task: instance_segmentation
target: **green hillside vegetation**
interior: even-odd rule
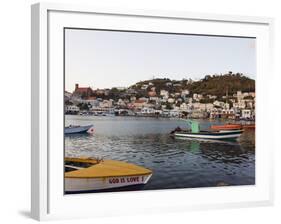
[[[255,92],[255,80],[249,78],[241,73],[234,73],[230,72],[223,75],[207,75],[202,79],[198,81],[188,80],[185,79],[181,80],[171,80],[167,78],[160,79],[156,79],[141,81],[135,84],[130,87],[131,89],[140,90],[143,85],[149,85],[150,82],[154,84],[147,87],[146,91],[150,91],[152,87],[156,87],[157,94],[159,94],[161,90],[167,90],[171,93],[178,92],[185,89],[189,90],[191,94],[196,93],[206,95],[214,95],[220,98],[228,93],[228,95],[232,95],[238,92],[236,91],[249,92]]]
[[[197,93],[205,95],[215,95],[219,97],[220,97],[227,94],[225,93],[228,92],[228,95],[232,95],[236,93],[238,92],[236,91],[249,92],[254,92],[255,90],[255,81],[245,76],[241,73],[231,74],[233,73],[227,73],[229,74],[221,75],[205,76],[202,80],[188,84],[187,87],[192,93]]]

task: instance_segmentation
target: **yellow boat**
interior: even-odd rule
[[[146,184],[152,176],[152,171],[146,168],[125,162],[113,160],[105,160],[93,158],[65,158],[65,193],[71,193],[84,192],[99,191],[107,189],[111,189],[120,188],[131,186],[142,185]]]

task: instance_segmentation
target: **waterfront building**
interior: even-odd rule
[[[225,104],[225,103],[221,101],[215,100],[213,103],[213,105],[219,107],[224,108]]]
[[[207,103],[205,104],[201,104],[201,108],[205,111],[209,111],[208,112],[212,110],[214,107],[215,106],[211,103]]]
[[[243,109],[241,114],[241,118],[244,119],[251,119],[252,117],[252,115],[251,110],[247,109]]]
[[[174,110],[169,110],[168,112],[168,116],[171,117],[179,117],[180,113],[181,112],[177,109],[172,109]]]
[[[83,99],[80,99],[80,103],[82,103],[91,104],[92,106],[96,106],[100,103],[99,102],[96,98],[96,97],[91,96]]]
[[[211,119],[216,118],[221,118],[222,113],[222,109],[220,108],[213,108],[210,113],[210,118],[213,118]]]
[[[133,103],[134,107],[139,108],[145,107],[143,106],[146,104],[146,100],[139,99],[137,100]]]
[[[141,110],[141,114],[149,115],[150,114],[155,114],[155,109],[148,107],[143,107]]]
[[[102,108],[111,108],[113,105],[113,100],[103,100],[100,104],[99,106]]]
[[[68,114],[76,114],[80,111],[79,107],[78,107],[75,105],[66,105],[65,108],[65,113]]]
[[[234,109],[223,109],[221,112],[221,116],[222,118],[235,119],[235,113]]]
[[[245,100],[241,100],[236,103],[233,103],[233,107],[235,108],[242,109],[246,108]]]

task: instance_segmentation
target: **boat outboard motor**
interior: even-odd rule
[[[178,126],[179,127],[176,127],[172,132],[171,130],[170,134],[174,134],[175,132],[179,132],[183,130]]]

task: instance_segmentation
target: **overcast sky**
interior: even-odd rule
[[[187,35],[164,34],[131,32],[107,31],[87,30],[66,29],[65,34],[65,86],[66,90],[72,92],[77,82],[80,86],[98,88],[127,87],[141,80],[156,78],[168,78],[177,80],[193,78],[197,80],[202,78],[206,75],[225,73],[229,71],[243,73],[251,78],[255,79],[256,73],[256,52],[255,39],[251,38],[219,37],[209,36]]]

